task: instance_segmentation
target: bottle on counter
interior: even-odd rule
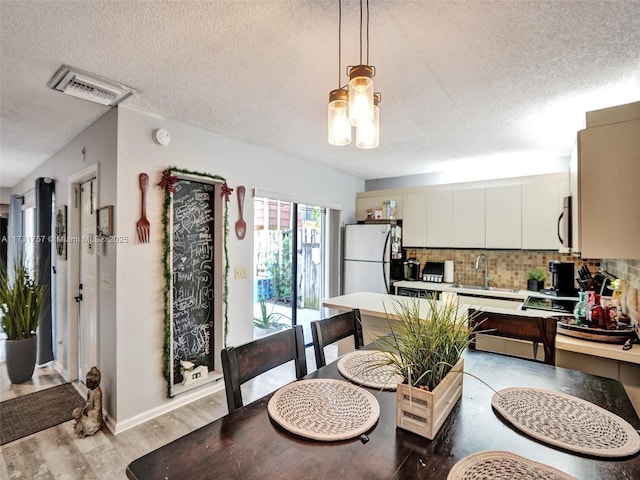
[[[583,291],[578,292],[579,298],[578,302],[574,309],[574,320],[576,325],[582,325],[586,322],[587,306],[587,292]]]
[[[591,308],[589,313],[591,320],[592,327],[597,328],[605,328],[607,322],[606,311],[601,304],[601,298],[600,294],[594,294],[594,299],[595,303]]]

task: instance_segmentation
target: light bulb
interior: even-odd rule
[[[350,144],[351,140],[351,126],[349,120],[349,113],[348,91],[341,89],[330,91],[330,101],[328,107],[328,142],[332,145],[342,146]]]
[[[356,129],[356,147],[364,149],[371,149],[379,147],[379,115],[378,98],[374,96],[374,118],[372,122],[360,123]]]
[[[349,85],[349,113],[351,125],[358,126],[362,122],[369,122],[373,121],[373,106],[374,102],[373,97],[373,68],[366,65],[358,65],[350,69],[349,74],[350,78]]]

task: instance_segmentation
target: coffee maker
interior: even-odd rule
[[[541,290],[541,293],[556,296],[569,297],[573,297],[577,295],[577,290],[575,287],[575,276],[574,263],[570,262],[561,262],[556,260],[549,263],[549,270],[552,275],[552,284],[551,288]]]

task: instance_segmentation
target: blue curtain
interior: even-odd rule
[[[36,205],[35,232],[36,238],[44,240],[36,242],[36,266],[44,287],[44,300],[38,327],[38,345],[37,364],[42,365],[54,359],[52,337],[52,299],[51,294],[52,272],[52,226],[53,196],[56,184],[52,178],[41,178],[36,179],[35,193]]]

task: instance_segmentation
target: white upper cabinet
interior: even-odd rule
[[[508,186],[488,188],[485,191],[486,227],[486,248],[518,249],[522,248],[522,188],[519,184],[512,186]]]
[[[450,248],[453,244],[453,191],[449,190],[427,190],[427,247],[437,247]]]
[[[458,190],[453,191],[453,247],[460,248],[485,248],[485,188],[480,189]]]
[[[407,193],[403,195],[402,203],[403,209],[403,234],[402,245],[408,247],[427,247],[427,192],[424,190],[416,193]]]
[[[549,250],[558,250],[563,248],[558,235],[559,223],[559,218],[563,210],[563,199],[568,190],[568,179],[550,179],[549,181],[526,184],[522,185],[522,249]],[[561,219],[565,221],[569,219]]]
[[[568,172],[473,184],[473,189],[470,184],[444,185],[359,193],[356,200],[357,220],[365,220],[368,208],[381,208],[385,200],[396,200],[396,217],[403,220],[403,246],[422,248],[479,248],[502,249],[558,250],[563,248],[558,238],[558,218],[563,209],[563,199],[570,193]]]
[[[640,120],[631,120],[588,128],[579,132],[578,182],[580,243],[579,248],[582,258],[640,259],[640,189],[638,185],[640,178]]]

